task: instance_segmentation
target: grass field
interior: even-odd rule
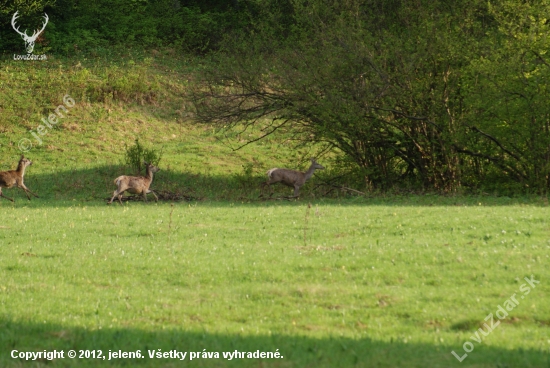
[[[226,142],[240,143],[242,136],[223,141],[213,127],[189,125],[182,111],[178,93],[184,91],[189,68],[160,53],[157,59],[121,58],[120,64],[89,60],[76,67],[76,61],[64,60],[32,65],[4,61],[0,69],[4,105],[0,117],[7,122],[0,130],[0,170],[14,169],[20,153],[16,146],[69,92],[77,101],[68,118],[44,136],[44,143],[25,154],[34,161],[25,178],[26,185],[41,197],[28,202],[20,189],[3,190],[17,202],[0,201],[0,367],[176,367],[185,366],[292,367],[550,367],[549,206],[538,197],[444,196],[427,195],[358,197],[340,193],[325,196],[309,182],[298,201],[259,201],[257,188],[266,170],[276,165],[304,169],[312,146],[290,152],[284,135],[232,152]],[[112,179],[128,170],[121,164],[124,145],[138,138],[165,151],[160,170],[153,183],[155,189],[180,190],[198,199],[190,202],[104,204],[115,188]],[[12,351],[32,352],[64,350],[65,359],[29,361],[11,357]],[[139,77],[151,82],[151,89],[139,90],[121,76],[116,85],[108,74],[126,67]],[[223,352],[278,352],[283,358],[223,358]],[[184,362],[170,358],[149,358],[149,352],[175,350],[188,353]],[[107,358],[67,358],[68,350],[101,352]],[[143,358],[109,359],[109,351],[140,352]],[[44,84],[49,87],[32,99],[28,91]],[[114,100],[101,95],[111,87],[120,92]],[[332,157],[321,161],[330,173]],[[493,332],[489,331],[488,314],[493,314]],[[510,307],[505,317],[499,307]],[[529,285],[525,277],[541,282]],[[208,352],[221,357],[202,358]],[[56,78],[51,70],[63,70]]]
[[[218,202],[187,204],[132,204],[108,207],[101,203],[47,202],[36,201],[15,207],[2,203],[0,309],[2,317],[1,345],[22,351],[39,351],[45,349],[92,349],[129,351],[155,349],[189,351],[281,351],[282,360],[193,360],[192,365],[211,366],[228,363],[238,366],[349,366],[426,367],[470,366],[543,367],[548,365],[550,310],[548,299],[548,209],[533,203],[514,203],[492,200],[487,203],[465,203],[460,199],[394,199],[389,200],[331,201],[280,203],[249,204]],[[460,364],[451,354],[451,350],[463,353],[462,346],[483,324],[484,318],[515,293],[523,295],[519,290],[524,278],[533,275],[540,282],[502,322]],[[113,365],[176,366],[176,361],[148,359],[118,361]],[[20,366],[4,351],[1,366]],[[75,366],[75,362],[59,359],[52,366]],[[82,360],[77,365],[97,366],[97,360]]]

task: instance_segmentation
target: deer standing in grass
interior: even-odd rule
[[[311,178],[313,174],[316,169],[324,169],[324,167],[318,163],[313,157],[311,160],[311,165],[307,171],[303,172],[287,169],[274,168],[269,170],[267,173],[268,179],[263,185],[263,186],[267,185],[269,188],[271,193],[270,196],[274,195],[273,194],[270,185],[276,183],[280,183],[286,186],[294,188],[294,198],[298,197],[300,188],[304,185],[307,180]]]
[[[17,169],[15,170],[0,172],[0,197],[3,197],[13,202],[14,200],[5,196],[2,192],[2,188],[11,188],[15,186],[24,190],[27,197],[29,201],[30,199],[29,192],[33,195],[38,198],[38,196],[28,189],[24,184],[24,176],[26,167],[32,165],[32,161],[26,158],[22,155],[19,161]]]
[[[107,204],[111,204],[116,196],[122,206],[121,198],[124,192],[126,191],[133,194],[142,195],[145,202],[147,201],[147,194],[151,193],[155,196],[155,201],[158,202],[158,196],[149,188],[153,180],[153,174],[159,171],[159,168],[149,163],[145,162],[146,170],[146,176],[135,177],[133,176],[120,176],[115,179],[114,182],[117,187],[112,198]]]

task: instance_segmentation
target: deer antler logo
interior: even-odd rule
[[[19,31],[19,27],[16,27],[16,20],[18,17],[18,10],[17,12],[13,15],[11,23],[13,28],[17,33],[21,35],[25,43],[25,47],[28,54],[30,54],[34,51],[35,42],[38,37],[44,30],[49,20],[48,15],[44,12],[44,22],[41,30],[35,30],[32,36],[28,36],[25,28],[25,32]]]

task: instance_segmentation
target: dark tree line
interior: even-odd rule
[[[108,48],[117,45],[129,47],[154,47],[162,45],[175,47],[185,52],[202,53],[216,49],[223,35],[228,32],[246,26],[247,13],[254,10],[254,3],[234,0],[96,0],[2,0],[0,4],[0,49],[4,52],[18,52],[21,48],[20,38],[13,30],[10,23],[14,13],[18,10],[21,15],[19,23],[24,25],[21,29],[28,28],[29,34],[41,21],[44,11],[48,14],[50,21],[43,36],[40,40],[41,50],[69,55],[101,48]]]

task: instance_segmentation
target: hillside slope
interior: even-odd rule
[[[216,131],[213,126],[192,124],[190,117],[190,107],[185,97],[194,70],[200,67],[199,61],[186,59],[169,50],[155,51],[146,57],[138,53],[62,59],[52,57],[44,62],[1,61],[0,69],[0,170],[14,169],[22,152],[35,162],[27,172],[26,183],[40,193],[41,197],[96,199],[110,195],[114,189],[111,179],[123,173],[132,174],[123,165],[125,149],[137,139],[149,147],[163,152],[161,171],[155,180],[155,188],[193,192],[197,197],[220,198],[240,198],[246,195],[258,196],[257,187],[262,181],[266,170],[274,166],[305,169],[311,152],[309,146],[299,150],[290,149],[285,135],[274,136],[238,150],[233,149],[249,140],[259,136],[260,132],[229,133]]]

